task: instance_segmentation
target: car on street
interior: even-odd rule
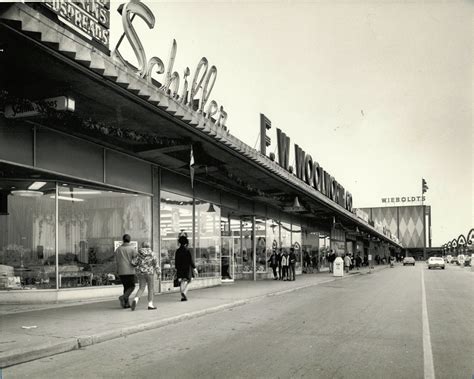
[[[441,257],[430,257],[428,260],[428,269],[437,268],[445,269],[445,263],[443,258]]]
[[[406,257],[403,259],[403,263],[404,267],[406,265],[413,265],[413,266],[415,265],[415,261],[414,257]]]
[[[447,255],[446,257],[447,263],[452,263],[453,259],[454,258],[450,255]]]

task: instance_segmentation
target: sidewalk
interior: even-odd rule
[[[90,303],[60,304],[43,305],[44,309],[31,309],[32,306],[0,306],[0,367],[5,367],[75,349],[178,322],[242,305],[271,296],[278,295],[335,280],[344,280],[354,275],[348,275],[343,278],[336,278],[326,272],[315,274],[304,274],[299,276],[293,282],[268,280],[262,281],[241,281],[210,288],[192,290],[192,283],[188,294],[189,302],[180,302],[180,293],[168,293],[155,296],[155,305],[159,309],[151,311],[146,308],[147,304],[146,297],[141,299],[134,312],[121,308],[117,299]],[[369,269],[365,268],[351,274],[367,274]],[[375,272],[388,266],[376,266]]]

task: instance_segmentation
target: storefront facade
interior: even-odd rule
[[[156,83],[122,61],[104,45],[108,31],[106,21],[91,44],[54,19],[57,10],[38,4],[14,3],[0,6],[1,70],[10,74],[1,78],[0,153],[0,300],[4,302],[43,302],[115,296],[121,292],[120,282],[115,273],[114,252],[126,232],[136,246],[148,240],[159,255],[162,272],[155,286],[160,292],[173,291],[174,259],[178,236],[186,232],[199,274],[193,286],[214,286],[226,281],[267,279],[273,275],[268,260],[273,251],[295,249],[297,275],[302,273],[304,256],[309,256],[317,267],[324,267],[330,249],[341,255],[354,249],[345,237],[358,226],[368,234],[379,234],[352,214],[342,198],[340,188],[331,180],[327,195],[287,170],[284,165],[249,147],[227,132],[225,111],[213,101],[204,113],[205,84],[196,110],[192,93],[188,104],[177,96],[170,80],[164,92],[156,91]],[[290,206],[298,197],[305,206]],[[108,12],[107,1],[105,5],[101,11]]]

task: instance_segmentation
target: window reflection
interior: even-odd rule
[[[36,196],[29,196],[28,192],[14,192],[20,190],[26,190],[28,183],[23,187],[21,182],[10,186],[0,182],[0,187],[4,188],[3,196],[7,196],[8,214],[0,214],[0,290],[15,289],[56,288],[55,249],[55,183],[47,183]],[[12,190],[4,190],[8,186]]]
[[[220,207],[214,204],[196,199],[195,205],[196,225],[196,263],[200,277],[220,277],[221,265],[220,248],[221,244],[220,225]]]
[[[189,249],[193,254],[193,227],[192,223],[193,207],[193,200],[192,198],[179,195],[165,191],[161,191],[160,208],[160,226],[161,248],[160,257],[161,255],[162,280],[172,280],[174,277],[174,258],[176,250],[178,247],[178,238],[181,233],[186,233],[189,241]]]
[[[151,198],[147,196],[112,191],[70,186],[59,186],[58,191],[58,231],[59,235],[58,246],[59,284],[61,288],[118,284],[119,280],[116,274],[116,267],[114,251],[121,243],[123,234],[130,234],[133,244],[138,246],[143,242],[151,242]]]

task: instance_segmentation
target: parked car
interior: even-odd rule
[[[447,263],[452,263],[453,259],[454,258],[450,255],[447,255],[446,257]]]
[[[403,259],[403,263],[404,267],[406,265],[411,265],[415,266],[415,261],[414,257],[406,257]]]
[[[445,269],[445,263],[443,258],[441,257],[430,257],[428,260],[428,269],[437,268]]]

